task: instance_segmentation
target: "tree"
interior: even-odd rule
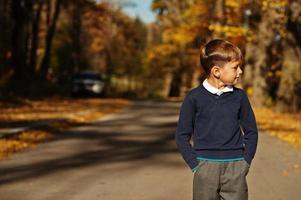
[[[197,65],[196,62],[192,62],[198,53],[197,49],[200,44],[200,37],[205,38],[209,33],[208,29],[209,23],[208,16],[208,2],[196,0],[197,1],[181,1],[175,0],[171,1],[159,0],[154,0],[152,6],[153,10],[158,14],[159,23],[162,28],[162,47],[159,46],[149,50],[151,56],[153,51],[166,50],[168,51],[158,55],[164,55],[166,60],[172,60],[168,62],[174,65],[169,65],[169,69],[165,70],[170,72],[172,76],[172,79],[170,87],[169,96],[179,96],[183,94],[182,86],[185,76],[191,77],[191,75],[195,70]],[[156,67],[167,67],[165,60]],[[192,82],[185,82],[186,86],[190,86]],[[199,41],[199,43],[195,45],[195,41]],[[158,62],[160,60],[156,59],[154,61]],[[148,57],[152,59],[152,56]]]
[[[300,19],[301,9],[301,1],[290,1],[287,5],[288,14],[285,26],[288,29],[285,29],[285,37],[282,42],[282,51],[283,63],[282,69],[279,74],[281,78],[280,81],[276,99],[277,108],[281,111],[297,112],[301,110],[301,66],[300,62],[301,52],[300,31],[301,23]]]
[[[40,25],[42,10],[45,0],[38,0],[36,8],[33,12],[34,12],[32,15],[32,34],[31,43],[30,56],[28,68],[28,73],[31,74],[35,75],[36,71],[37,55],[37,49],[39,45],[39,36],[38,36],[40,29]]]
[[[56,0],[55,2],[54,9],[52,17],[51,15],[52,3],[48,0],[47,3],[47,16],[49,16],[47,22],[48,26],[47,33],[45,40],[45,52],[43,57],[41,63],[39,70],[39,77],[43,80],[45,80],[48,72],[49,66],[50,56],[52,44],[52,42],[55,32],[57,23],[61,8],[62,0]]]
[[[0,81],[2,84],[3,80],[1,79],[6,77],[7,80],[7,74],[11,74],[9,64],[10,64],[11,52],[11,34],[12,20],[10,15],[11,13],[11,8],[10,10],[11,2],[8,0],[0,0],[0,51],[0,66],[1,64],[0,71]]]
[[[296,32],[300,26],[300,23],[297,16],[300,14],[300,3],[296,2],[289,3],[287,0],[279,0],[275,1],[265,0],[258,0],[252,5],[251,9],[252,13],[251,18],[251,30],[256,33],[251,37],[246,50],[247,54],[246,60],[250,69],[253,64],[254,66],[253,70],[249,69],[252,75],[252,79],[248,78],[252,86],[254,101],[257,105],[277,105],[278,110],[283,111],[296,111],[300,110],[300,94],[296,91],[300,91],[300,80],[301,68],[298,59],[300,56],[300,45],[298,40],[300,36]]]
[[[27,0],[13,0],[11,4],[11,11],[13,23],[11,39],[12,55],[11,60],[11,64],[14,69],[14,78],[20,80],[27,79],[26,72],[26,61],[28,36],[28,32],[27,25],[30,17],[30,13],[27,11],[30,11],[32,6],[31,1]]]

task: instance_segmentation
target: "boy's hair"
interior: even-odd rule
[[[207,75],[210,75],[211,69],[213,66],[217,66],[222,67],[228,62],[237,61],[239,61],[241,66],[243,63],[243,59],[242,54],[239,48],[235,46],[231,43],[227,41],[220,39],[210,40],[205,46],[204,45],[201,49],[200,58],[200,62],[204,70]]]

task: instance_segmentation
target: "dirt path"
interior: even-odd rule
[[[0,200],[120,200],[190,200],[192,189],[192,173],[184,163],[175,146],[174,139],[174,133],[176,126],[179,103],[168,103],[136,102],[133,106],[103,118],[100,122],[72,130],[56,141],[39,145],[35,148],[25,152],[14,155],[10,160],[0,161]],[[301,166],[301,151],[293,148],[282,142],[265,134],[260,133],[258,152],[248,175],[250,195],[250,200],[276,200],[299,199],[301,195],[301,169],[295,165]]]

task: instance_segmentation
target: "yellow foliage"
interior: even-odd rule
[[[230,7],[232,7],[237,8],[241,6],[239,2],[236,1],[238,0],[225,0],[225,6]]]
[[[284,7],[288,4],[288,0],[262,0],[261,5],[263,10],[265,10],[271,8],[275,8]]]
[[[21,141],[14,139],[0,139],[0,160],[7,158],[9,154],[20,151],[30,147],[33,145],[27,142]]]
[[[163,31],[162,38],[165,44],[166,43],[173,43],[177,44],[181,46],[184,46],[194,38],[191,38],[189,34],[190,33],[187,33],[185,29],[177,28],[179,29],[169,29],[164,32]]]
[[[283,176],[288,176],[288,171],[287,170],[283,170],[282,173]]]
[[[269,71],[267,74],[268,77],[272,77],[273,76],[273,72]]]
[[[56,100],[36,101],[24,100],[24,106],[16,107],[12,107],[0,104],[0,119],[3,123],[18,122],[20,121],[25,122],[37,121],[45,119],[51,119],[55,120],[47,125],[52,129],[46,130],[31,130],[23,132],[9,139],[0,139],[0,160],[7,158],[11,153],[18,152],[33,146],[37,143],[43,142],[43,141],[54,138],[54,136],[51,130],[53,129],[60,132],[65,131],[71,127],[83,123],[91,122],[99,119],[107,113],[115,112],[124,107],[129,105],[128,101],[120,99],[86,99],[82,100]]]
[[[175,46],[167,44],[161,44],[163,45],[156,46],[150,49],[149,50],[147,56],[147,62],[151,62],[156,59],[158,58],[162,58],[167,57],[176,52],[176,50],[177,50]]]
[[[100,111],[104,111],[104,112],[108,111],[108,107],[111,108],[121,108],[128,105],[129,103],[128,101],[120,99],[93,99],[71,100],[63,100],[57,99],[59,100],[51,99],[53,100],[37,101],[24,100],[24,106],[18,107],[12,107],[0,106],[0,120],[3,122],[28,121],[33,121],[47,119],[47,120],[52,119],[65,119],[77,112],[80,112],[88,109],[92,112],[91,108]]]
[[[17,139],[26,142],[31,143],[35,143],[43,141],[47,139],[49,139],[53,137],[53,135],[48,132],[39,130],[34,130],[30,131],[26,131],[22,133],[21,134],[16,136]]]
[[[271,135],[276,137],[294,146],[294,147],[301,148],[301,113],[296,114],[286,113],[278,113],[270,109],[266,108],[254,108],[254,110],[259,128],[265,131]]]
[[[0,139],[0,160],[7,158],[10,154],[24,150],[30,147],[32,147],[37,143],[50,139],[54,137],[51,133],[44,131],[33,130],[31,131],[26,131],[12,138],[8,139]]]
[[[246,92],[248,96],[252,96],[254,91],[252,87],[248,87],[246,91]]]
[[[72,121],[70,122],[77,123],[83,123],[96,121],[96,120],[101,118],[101,117],[105,115],[105,112],[97,111],[91,111],[91,112],[79,114],[69,118]],[[107,113],[114,112],[118,109],[111,109],[106,111]]]
[[[229,37],[236,37],[246,35],[248,33],[248,29],[244,27],[240,27],[224,25],[215,24],[211,24],[209,27],[209,30],[214,31],[220,33],[224,33]]]
[[[197,18],[203,15],[207,14],[208,10],[207,5],[206,5],[203,3],[198,3],[190,7],[184,12],[183,17],[184,19],[188,19],[190,20],[194,18]]]
[[[296,169],[300,169],[300,165],[296,164],[294,164],[293,167],[293,169],[298,170]]]
[[[282,75],[282,71],[281,70],[277,70],[275,73],[276,78],[277,77],[281,77]]]

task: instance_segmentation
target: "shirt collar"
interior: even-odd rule
[[[220,96],[222,93],[227,92],[232,92],[233,90],[233,86],[228,85],[226,86],[222,89],[221,90],[212,86],[212,84],[211,86],[206,78],[203,82],[203,85],[205,88],[206,89],[213,94],[216,94]]]

